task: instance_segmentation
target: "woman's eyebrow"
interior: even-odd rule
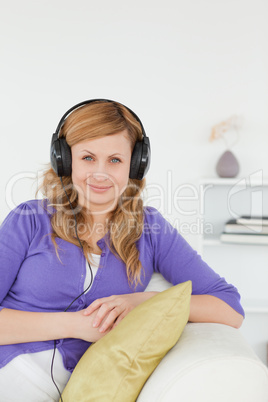
[[[85,149],[81,151],[81,153],[84,152],[86,152],[90,154],[95,157],[96,155],[90,151]],[[119,153],[114,153],[114,154],[107,156],[110,157],[114,156],[119,155],[123,157],[124,157],[124,155]]]

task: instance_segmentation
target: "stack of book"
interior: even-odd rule
[[[224,232],[222,233],[220,238],[222,242],[232,243],[251,244],[268,244],[268,216],[258,217],[242,216],[235,220],[231,220],[227,221],[224,228]]]

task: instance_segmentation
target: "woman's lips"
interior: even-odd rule
[[[109,190],[112,186],[94,186],[90,184],[89,183],[89,187],[94,191],[100,193],[104,192]]]

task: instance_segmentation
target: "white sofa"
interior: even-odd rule
[[[222,324],[204,323],[188,323],[176,345],[170,350],[148,379],[140,393],[137,402],[238,402],[268,402],[268,370],[255,353],[241,334],[239,330]],[[155,290],[162,291],[171,285],[159,274],[155,274],[146,290]]]

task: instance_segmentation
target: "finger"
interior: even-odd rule
[[[124,318],[125,318],[127,314],[125,311],[120,315],[119,315],[113,325],[112,329],[116,327],[123,319]]]
[[[94,311],[97,309],[104,303],[113,301],[115,298],[115,296],[113,295],[111,296],[97,299],[90,304],[84,311],[84,315],[89,315]]]
[[[85,309],[83,314],[85,315],[89,315],[101,306],[107,299],[108,298],[99,298],[101,299],[97,299],[94,301]]]
[[[118,323],[119,322],[115,321],[112,327],[113,330],[118,324]]]
[[[115,325],[118,325],[123,319],[127,314],[120,314],[122,315],[118,316],[117,321],[116,319]]]
[[[114,324],[114,323],[120,314],[120,309],[118,308],[114,308],[109,314],[105,320],[102,323],[101,328],[100,326],[99,332],[105,332],[108,328],[113,326]]]
[[[116,308],[118,308],[118,313],[117,315],[121,313],[123,311],[122,307],[120,310],[120,306],[115,305],[115,301],[113,300],[105,302],[101,305],[93,322],[93,326],[94,328],[98,327],[108,313]]]
[[[106,317],[110,310],[107,304],[108,303],[105,303],[100,306],[94,319],[92,325],[94,328],[98,327],[103,320]]]

